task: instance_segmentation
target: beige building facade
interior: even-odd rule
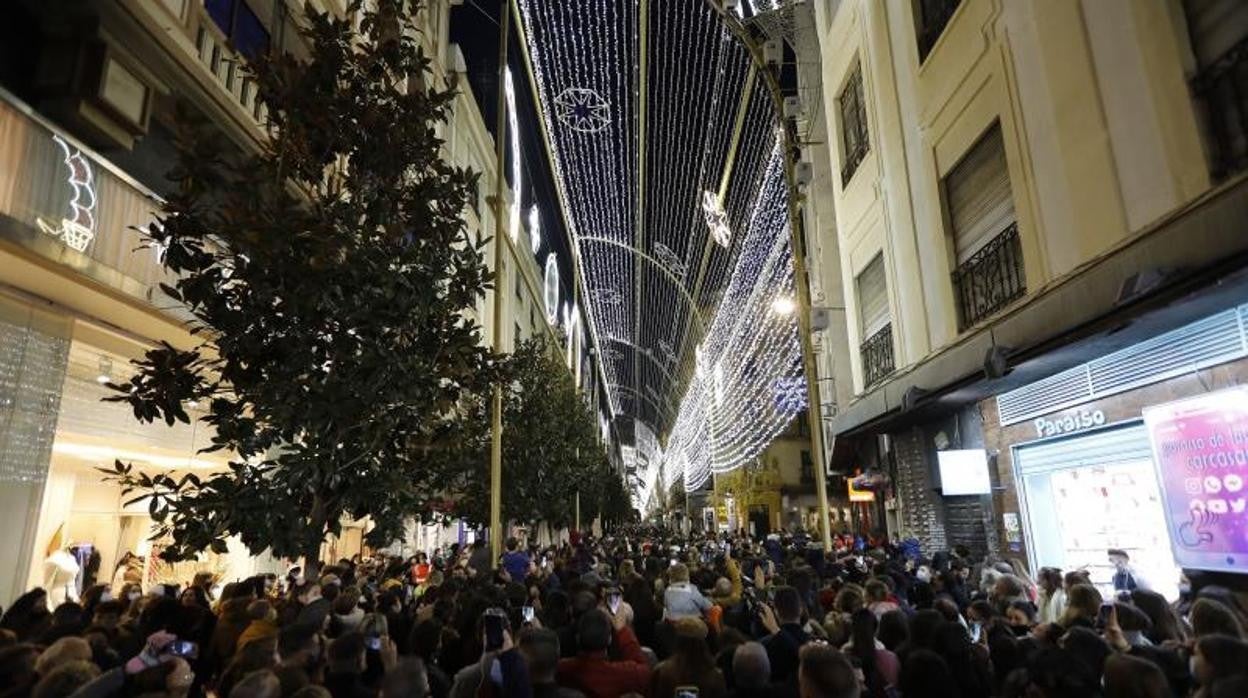
[[[835,283],[843,301],[848,367],[825,355],[820,379],[848,382],[825,431],[836,438],[829,457],[835,470],[878,469],[891,475],[892,532],[939,548],[970,535],[982,549],[1008,553],[1005,513],[1018,514],[998,495],[1006,487],[994,473],[994,491],[975,497],[942,495],[937,463],[939,450],[984,448],[994,463],[1001,444],[984,444],[980,402],[1235,305],[1242,297],[1243,220],[1248,213],[1243,112],[1233,97],[1248,30],[1248,9],[1242,3],[1202,0],[844,0],[813,3],[827,139],[810,139],[803,157],[830,161],[829,200],[815,201],[811,283]]]
[[[155,471],[221,469],[226,460],[195,453],[210,440],[202,425],[141,425],[123,405],[99,402],[108,392],[103,382],[123,380],[129,361],[163,340],[184,348],[195,343],[182,324],[184,316],[156,287],[167,278],[155,250],[142,247],[139,229],[153,220],[173,158],[174,103],[183,102],[215,125],[240,152],[259,147],[265,137],[265,112],[241,66],[250,55],[273,49],[306,54],[297,29],[304,3],[291,0],[96,0],[76,4],[72,13],[54,3],[17,1],[0,41],[12,49],[0,56],[0,377],[0,519],[8,532],[0,554],[13,563],[0,572],[0,600],[6,604],[32,585],[55,587],[58,599],[80,592],[89,580],[108,582],[126,551],[153,558],[152,523],[143,502],[132,504],[94,469],[121,459]],[[438,85],[462,84],[443,132],[447,159],[481,173],[478,201],[464,216],[474,235],[493,235],[494,140],[462,75],[466,71],[458,48],[448,43],[451,0],[432,0],[424,10],[422,39]],[[568,340],[544,310],[543,271],[530,245],[526,223],[515,242],[503,246],[499,282],[475,308],[487,342],[492,336],[492,303],[503,302],[502,348],[509,352],[519,340],[545,333],[561,353]],[[281,561],[249,555],[239,543],[225,555],[210,555],[175,568],[147,563],[144,581],[185,580],[197,568],[219,572],[226,581],[283,567]],[[339,558],[359,551],[360,531],[349,529],[326,550]],[[52,552],[75,549],[81,570],[68,575],[47,560]],[[347,4],[338,0],[310,0],[311,8],[341,14]]]

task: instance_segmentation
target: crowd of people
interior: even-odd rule
[[[180,587],[124,581],[85,589],[80,600],[48,608],[48,593],[37,588],[16,599],[0,616],[0,698],[217,697],[221,698],[584,697],[646,696],[658,698],[797,696],[836,698],[1079,698],[1248,697],[1248,645],[1240,596],[1197,575],[1173,604],[1133,573],[1125,551],[1108,551],[1117,569],[1110,587],[1097,588],[1081,570],[1040,569],[1033,578],[1018,560],[977,559],[962,547],[924,557],[917,547],[841,536],[830,553],[801,535],[680,537],[657,529],[638,528],[544,547],[508,540],[505,554],[494,560],[485,545],[455,546],[405,559],[381,556],[254,578],[223,585],[206,573]]]

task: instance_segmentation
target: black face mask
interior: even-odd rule
[[[1022,637],[1027,636],[1030,632],[1031,628],[1027,626],[1023,625],[1011,625],[1010,627],[1013,633],[1017,637]]]

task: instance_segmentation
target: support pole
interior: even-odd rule
[[[831,456],[824,451],[821,407],[816,362],[811,338],[810,319],[811,308],[805,259],[806,253],[802,231],[802,214],[799,200],[802,195],[796,181],[794,155],[799,152],[790,128],[782,123],[785,175],[788,186],[788,210],[790,226],[790,244],[793,261],[794,286],[796,291],[798,336],[801,347],[803,368],[807,386],[808,416],[811,432],[810,440],[815,464],[816,485],[820,512],[820,526],[824,551],[830,553],[832,546],[826,480],[827,459]],[[751,54],[755,65],[760,67],[758,72],[769,92],[777,115],[783,113],[783,92],[772,68],[767,65],[758,42],[753,39],[736,16],[724,10],[723,5],[708,1],[709,6],[719,14],[726,27],[734,33]]]
[[[502,0],[498,55],[499,59],[497,88],[496,173],[494,204],[494,301],[492,317],[493,349],[495,353],[503,353],[503,317],[502,305],[507,294],[503,292],[502,269],[505,231],[504,220],[507,210],[504,204],[504,191],[505,149],[507,116],[505,88],[510,21],[509,0]],[[502,386],[497,384],[493,388],[491,411],[490,496],[490,533],[491,565],[495,565],[502,553],[503,528],[501,512],[502,466]]]

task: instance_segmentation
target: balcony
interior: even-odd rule
[[[1197,75],[1192,81],[1191,86],[1194,96],[1203,109],[1212,141],[1211,174],[1215,180],[1222,180],[1248,167],[1248,38],[1242,40]]]
[[[864,385],[864,390],[875,386],[895,370],[895,364],[891,323],[886,325],[868,338],[860,347]]]
[[[1008,227],[954,270],[952,278],[959,319],[959,331],[963,331],[985,318],[989,317],[1026,293],[1026,285],[1021,247],[1017,223],[1011,223]]]
[[[920,64],[924,62],[926,58],[943,32],[950,19],[961,3],[961,0],[919,0],[916,4],[916,28],[918,32],[917,38]]]
[[[267,119],[266,107],[257,98],[256,84],[246,74],[243,63],[245,59],[230,47],[225,36],[200,9],[197,24],[195,46],[195,58],[210,73],[217,84],[228,95],[228,99],[244,111],[253,125],[263,129]]]

